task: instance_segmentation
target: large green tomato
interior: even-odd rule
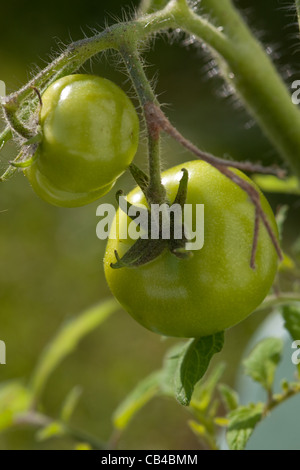
[[[100,197],[109,191],[118,177],[124,172],[131,162],[137,150],[139,135],[139,121],[135,109],[126,94],[112,82],[106,79],[90,75],[75,74],[61,78],[52,84],[45,92],[42,97],[42,105],[40,115],[40,123],[43,137],[38,149],[36,160],[25,172],[33,188],[39,196],[48,202],[60,206],[72,207],[86,204]]]
[[[143,326],[154,332],[168,336],[185,337],[200,337],[210,335],[231,327],[247,317],[264,299],[272,285],[277,269],[277,254],[265,228],[260,222],[260,227],[255,270],[250,268],[250,261],[254,230],[255,210],[246,193],[211,166],[201,161],[193,161],[170,169],[163,173],[162,178],[170,201],[174,200],[182,173],[180,168],[185,167],[189,174],[188,190],[186,204],[204,204],[205,219],[204,230],[205,239],[203,249],[194,252],[194,256],[189,259],[179,259],[167,250],[152,262],[139,267],[114,269],[109,265],[115,262],[115,249],[121,257],[134,242],[129,239],[109,239],[104,260],[105,274],[111,291],[128,313]],[[278,233],[273,213],[265,197],[260,193],[262,206],[275,233]],[[138,187],[130,193],[127,198],[133,204],[146,204],[142,193]],[[130,221],[125,213],[117,213],[120,225],[128,225]],[[232,170],[249,182],[246,176],[237,170]]]

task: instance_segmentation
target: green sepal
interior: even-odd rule
[[[116,199],[120,209],[121,210],[133,221],[135,222],[137,218],[139,218],[141,214],[145,213],[144,214],[148,221],[147,225],[145,226],[139,221],[140,222],[136,225],[140,225],[143,230],[147,232],[148,232],[148,227],[150,227],[151,221],[151,215],[148,210],[142,208],[137,206],[132,205],[127,199],[126,202],[126,206],[125,208],[121,202],[120,204],[120,196],[122,196],[124,191],[120,190],[116,192]],[[130,215],[129,212],[131,207],[134,207],[136,214],[137,215]],[[125,196],[124,199],[126,199]]]
[[[11,160],[10,165],[15,168],[25,169],[31,166],[36,160],[38,156],[38,154],[36,151],[35,154],[23,161],[15,162],[17,161],[12,161]]]
[[[8,128],[7,128],[1,133],[0,138],[0,151],[1,151],[7,142],[13,138],[13,136],[12,131]]]
[[[37,144],[41,142],[43,137],[44,136],[40,133],[36,134],[36,135],[32,137],[23,144],[28,146],[33,144]]]
[[[183,208],[186,201],[187,196],[188,184],[188,171],[184,168],[182,168],[183,175],[181,179],[180,180],[178,189],[177,194],[173,203],[174,204],[178,204]]]
[[[114,269],[118,269],[124,267],[131,268],[141,266],[148,263],[161,255],[166,248],[179,259],[187,259],[192,257],[193,253],[185,250],[186,238],[184,234],[184,225],[182,221],[181,231],[182,237],[179,239],[172,238],[169,240],[163,239],[161,221],[161,217],[159,223],[159,239],[151,240],[151,225],[152,221],[151,216],[151,208],[145,215],[145,221],[147,215],[147,223],[144,228],[140,220],[138,224],[148,235],[147,238],[139,238],[121,258],[116,250],[115,252],[116,262],[109,265]],[[130,218],[135,222],[140,216],[140,214],[145,213],[145,209],[135,206],[126,200],[126,206],[121,203],[120,198],[123,194],[123,190],[119,190],[116,194],[116,198],[120,209]],[[180,180],[178,190],[174,202],[170,207],[174,204],[179,204],[183,210],[187,198],[188,182],[188,171],[184,168],[182,168],[183,175]],[[147,175],[135,165],[131,163],[130,170],[135,180],[147,199],[147,191],[149,183],[149,179]],[[170,212],[170,234],[174,234],[174,213]],[[129,211],[133,206],[137,215],[129,215]]]
[[[146,198],[149,203],[147,195],[149,184],[149,178],[147,174],[145,173],[133,163],[132,162],[130,166],[129,167],[130,172],[138,186],[140,187]]]
[[[115,249],[116,263],[111,263],[111,268],[116,269],[124,267],[131,268],[138,267],[148,263],[156,258],[164,252],[168,245],[168,240],[157,240],[145,239],[139,238],[131,247],[125,254],[121,259],[117,252]]]

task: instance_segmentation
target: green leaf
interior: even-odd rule
[[[217,384],[218,384],[223,374],[226,367],[225,363],[220,363],[213,369],[205,380],[198,383],[196,387],[191,401],[190,406],[197,410],[202,412],[206,411],[211,404]]]
[[[220,384],[218,388],[221,395],[222,400],[228,412],[233,411],[237,409],[239,404],[239,398],[237,393],[230,387],[224,384]]]
[[[283,340],[276,338],[267,338],[258,343],[248,357],[244,362],[245,372],[248,375],[254,380],[260,383],[267,391],[271,391],[273,384],[276,370],[281,358],[283,347]]]
[[[283,306],[282,310],[283,317],[285,321],[285,327],[290,334],[293,340],[300,340],[300,305],[293,305]]]
[[[36,439],[39,441],[43,441],[56,437],[60,437],[66,434],[66,431],[62,423],[57,422],[53,421],[52,423],[38,431],[36,434]]]
[[[14,422],[14,418],[16,415],[25,411],[28,409],[31,403],[31,396],[28,390],[20,383],[16,381],[17,382],[9,382],[1,384],[0,389],[0,432],[12,426]]]
[[[115,427],[119,430],[123,430],[126,428],[130,421],[137,412],[150,401],[153,397],[159,393],[161,377],[161,371],[156,371],[150,375],[140,382],[118,407],[114,413],[113,418],[113,423]]]
[[[63,404],[61,412],[61,420],[66,423],[69,422],[70,419],[77,405],[82,393],[82,391],[81,387],[77,386],[70,391],[70,392],[67,396],[64,403]]]
[[[180,342],[168,350],[165,356],[161,373],[160,390],[161,394],[167,396],[174,397],[174,384],[175,376],[178,365],[178,359],[182,351],[186,344],[185,342]]]
[[[86,311],[78,317],[73,319],[66,324],[44,351],[31,380],[31,389],[36,400],[40,396],[50,376],[55,369],[62,361],[66,357],[74,350],[81,339],[100,325],[111,314],[119,308],[117,303],[113,300],[108,300]]]
[[[244,450],[248,441],[251,436],[256,425],[261,421],[263,413],[264,405],[261,403],[254,405],[250,405],[236,409],[229,414],[229,423],[227,433],[227,440],[230,450]]]
[[[224,332],[213,335],[189,341],[182,349],[181,353],[177,358],[178,363],[175,376],[175,395],[180,404],[188,407],[196,384],[204,375],[214,354],[218,353],[222,350],[224,342]]]
[[[205,426],[198,422],[193,420],[189,420],[191,421],[188,421],[188,424],[191,429],[197,437],[201,438],[205,437],[207,432]]]
[[[256,183],[262,190],[266,192],[283,193],[299,195],[300,191],[299,180],[294,176],[288,178],[284,180],[280,179],[275,176],[269,175],[255,175],[253,178]]]

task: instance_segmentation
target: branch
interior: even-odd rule
[[[275,395],[272,396],[266,405],[263,414],[263,418],[267,417],[271,411],[272,411],[277,407],[288,400],[289,399],[299,394],[300,394],[300,383],[297,383],[293,384],[289,384],[287,389],[281,394]]]
[[[74,439],[80,442],[88,443],[94,450],[102,450],[106,449],[106,445],[93,436],[80,430],[74,428],[70,426],[66,423],[58,420],[55,420],[43,414],[39,413],[35,411],[30,411],[24,414],[18,415],[15,419],[13,424],[16,426],[29,426],[41,428],[44,428],[56,423],[61,426],[64,433]]]
[[[162,111],[158,112],[158,110],[153,108],[153,102],[146,103],[146,110],[147,118],[150,122],[159,119],[161,128],[188,150],[193,153],[202,160],[214,166],[225,166],[253,173],[271,174],[280,178],[284,178],[286,175],[286,171],[274,165],[266,167],[259,164],[254,164],[250,162],[238,162],[219,158],[209,153],[204,152],[188,140],[173,126],[170,123]]]
[[[254,230],[253,243],[251,257],[250,265],[252,269],[255,269],[255,263],[257,250],[259,234],[259,227],[260,217],[257,208],[255,210],[255,221]]]
[[[285,293],[280,293],[277,295],[271,295],[267,297],[266,298],[262,304],[256,309],[256,312],[262,311],[270,308],[274,308],[283,305],[289,304],[295,302],[300,302],[300,293],[287,292]]]
[[[221,163],[218,158],[200,151],[197,147],[182,136],[177,129],[175,129],[161,110],[152,101],[145,104],[145,112],[148,122],[155,122],[160,126],[162,130],[168,134],[186,148],[195,154],[200,158],[213,166],[225,176],[235,183],[244,191],[245,191],[251,200],[255,208],[256,213],[255,220],[255,226],[253,244],[251,258],[251,268],[254,269],[256,264],[254,262],[256,253],[258,232],[258,219],[261,219],[269,235],[278,255],[279,259],[282,260],[282,254],[279,243],[266,215],[263,210],[260,201],[260,196],[257,190],[253,186],[231,170],[230,168],[232,162],[221,160]]]

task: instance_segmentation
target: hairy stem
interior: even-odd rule
[[[217,56],[220,62],[225,62],[225,78],[236,90],[270,139],[296,173],[300,178],[300,135],[298,131],[300,127],[300,112],[292,103],[289,93],[268,56],[242,19],[230,0],[203,0],[200,5],[213,16],[215,26],[206,17],[197,15],[185,0],[171,0],[166,4],[166,0],[144,0],[142,12],[154,11],[139,17],[133,21],[117,24],[90,38],[72,43],[62,54],[19,91],[5,98],[5,108],[9,107],[18,103],[19,107],[19,115],[21,122],[28,108],[23,102],[30,96],[31,104],[37,107],[38,99],[33,90],[34,86],[41,93],[54,81],[61,77],[76,71],[90,58],[107,49],[121,50],[125,45],[140,44],[157,32],[170,29],[181,29],[205,42]],[[159,139],[153,139],[152,143],[153,163],[158,155]],[[12,127],[18,132],[18,122],[10,122]],[[24,135],[24,128],[20,134]],[[139,87],[136,81],[137,92]]]
[[[187,33],[192,34],[203,40],[223,58],[227,65],[227,74],[226,78],[235,88],[249,110],[257,120],[268,137],[300,178],[300,113],[297,107],[293,104],[289,93],[270,59],[242,19],[230,0],[205,0],[204,4],[223,29],[222,37],[218,38],[214,35],[211,39],[203,33],[203,20],[190,9],[186,9],[183,17],[179,11],[175,15],[175,20]]]
[[[4,113],[6,120],[11,127],[18,134],[25,139],[30,139],[33,135],[32,131],[29,129],[21,122],[16,113],[16,109],[11,109],[4,104],[3,105],[4,109]]]
[[[186,139],[179,132],[170,122],[161,110],[152,102],[148,102],[145,106],[145,110],[148,122],[156,122],[156,125],[161,127],[162,130],[168,134],[186,148],[194,153],[200,158],[213,166],[221,173],[241,188],[249,197],[255,208],[255,224],[253,242],[250,263],[251,268],[255,270],[255,259],[258,237],[258,225],[260,219],[265,227],[273,244],[278,256],[281,261],[282,259],[282,252],[277,238],[273,230],[267,217],[262,208],[259,194],[255,187],[230,169],[231,162],[221,160],[209,154],[202,153],[199,149]]]
[[[34,92],[34,88],[38,89],[41,94],[51,83],[64,76],[76,72],[85,62],[95,55],[108,49],[113,49],[118,50],[126,43],[142,42],[157,32],[178,27],[173,14],[175,10],[177,11],[180,3],[186,4],[177,0],[172,0],[162,9],[151,14],[147,14],[133,21],[116,24],[93,36],[70,44],[63,53],[59,56],[43,70],[18,91],[6,97],[6,105],[18,103],[19,105],[29,96],[33,105],[38,106],[38,98]],[[202,24],[202,35],[212,40],[213,36],[220,37],[220,32],[206,21],[199,19]],[[20,117],[23,117],[22,110],[20,108]],[[160,2],[161,6],[167,2]],[[26,114],[27,108],[24,111]]]
[[[33,93],[35,87],[41,93],[54,81],[61,77],[75,72],[87,61],[95,55],[106,50],[111,49],[119,50],[120,46],[128,41],[143,41],[156,32],[169,28],[176,27],[172,14],[172,5],[167,5],[167,7],[161,11],[151,14],[130,22],[116,24],[93,36],[70,44],[65,51],[17,92],[6,97],[7,102],[17,101],[19,103]]]
[[[261,165],[250,162],[237,162],[219,158],[209,153],[202,151],[186,138],[173,126],[170,123],[164,114],[155,107],[154,107],[152,102],[146,103],[145,109],[148,119],[158,120],[161,127],[166,132],[184,147],[202,160],[214,165],[227,166],[252,173],[270,174],[278,177],[279,178],[284,178],[286,174],[285,170],[281,169],[276,166],[271,166],[265,167]]]
[[[154,121],[148,118],[148,114],[145,111],[146,102],[154,103],[159,106],[154,93],[144,71],[143,66],[138,54],[137,50],[133,47],[129,50],[123,46],[120,50],[128,72],[131,78],[144,113],[148,134],[148,148],[149,170],[150,179],[148,188],[147,189],[147,199],[153,203],[163,204],[166,199],[166,194],[165,189],[161,182],[160,140],[160,126]]]

